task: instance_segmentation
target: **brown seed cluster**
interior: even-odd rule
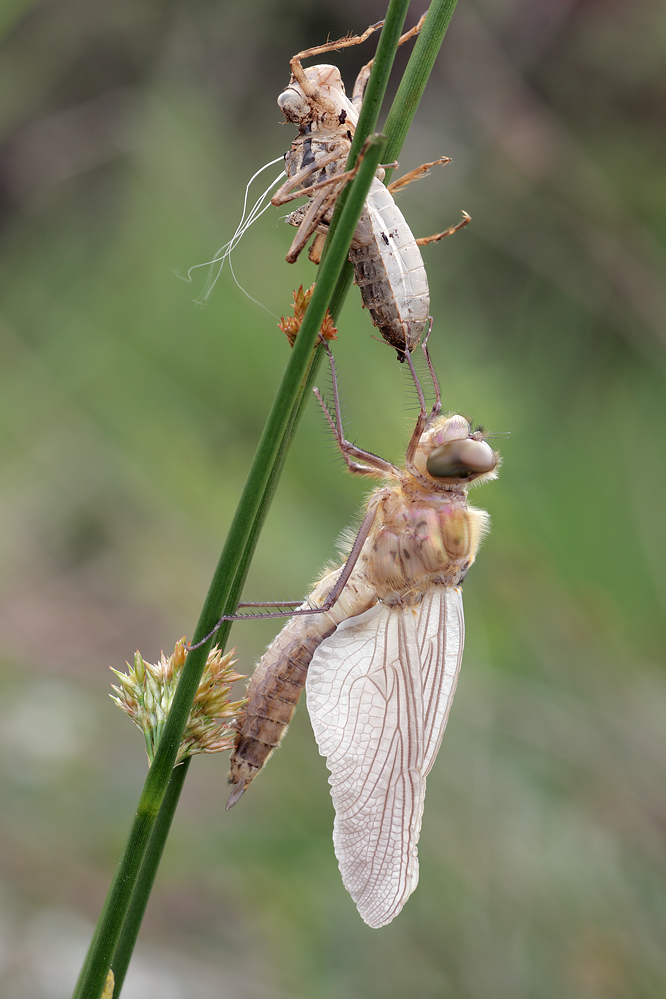
[[[147,662],[136,652],[133,666],[127,665],[127,674],[111,668],[121,683],[113,688],[115,695],[110,695],[114,701],[144,733],[148,758],[151,764],[187,657],[187,641],[183,638],[177,642],[173,653],[168,658],[162,653],[159,663],[154,664]],[[233,650],[224,654],[215,646],[209,654],[178,752],[176,763],[181,763],[186,757],[199,753],[212,753],[226,751],[233,747],[235,737],[234,720],[245,701],[230,701],[231,684],[244,677],[233,670]]]
[[[294,305],[294,317],[281,317],[278,327],[287,335],[292,348],[301,326],[305,312],[312,296],[315,285],[314,284],[305,292],[302,285],[292,293]],[[337,329],[334,325],[329,310],[327,310],[320,331],[321,336],[328,341],[337,339]]]

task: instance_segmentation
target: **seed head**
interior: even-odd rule
[[[152,763],[187,655],[187,640],[183,637],[176,645],[173,653],[167,658],[162,651],[159,663],[153,664],[143,660],[140,652],[136,652],[133,666],[128,665],[126,674],[111,668],[120,681],[118,685],[112,685],[115,695],[110,695],[114,701],[144,733],[148,758]],[[232,683],[244,677],[233,670],[233,650],[224,654],[215,646],[209,654],[178,752],[176,764],[181,763],[186,757],[199,753],[212,753],[226,751],[233,747],[235,736],[233,720],[246,700],[230,701],[229,696]]]
[[[279,328],[286,334],[292,347],[299,331],[308,305],[312,296],[315,287],[314,284],[305,292],[302,285],[292,292],[294,312],[294,317],[282,317],[278,324]],[[337,340],[337,329],[334,325],[332,318],[327,308],[320,332],[321,336],[326,340]]]

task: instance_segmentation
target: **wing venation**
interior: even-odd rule
[[[417,847],[425,798],[425,779],[432,766],[446,725],[462,657],[464,630],[461,588],[436,586],[415,606],[377,604],[367,612],[346,621],[319,647],[310,664],[306,684],[308,709],[318,745],[330,771],[331,793],[336,813],[333,838],[342,878],[364,921],[374,928],[387,924],[399,913],[418,881]]]

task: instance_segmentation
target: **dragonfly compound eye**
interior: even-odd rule
[[[280,94],[277,100],[278,105],[283,112],[286,119],[297,124],[306,120],[311,114],[311,104],[299,89],[292,85]]]
[[[494,469],[496,462],[495,454],[486,442],[467,438],[467,439],[451,441],[435,449],[428,457],[426,466],[429,474],[435,478],[466,479],[490,472]]]

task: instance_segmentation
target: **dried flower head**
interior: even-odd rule
[[[314,284],[305,292],[302,285],[292,292],[294,307],[294,317],[282,317],[277,326],[286,334],[292,347],[301,326],[305,312],[312,296],[315,285]],[[337,339],[337,329],[334,325],[329,311],[327,308],[320,332],[321,336],[327,341]]]
[[[233,670],[233,649],[224,655],[215,646],[209,654],[175,762],[180,764],[186,757],[199,753],[211,753],[229,750],[233,747],[235,736],[233,720],[244,703],[245,699],[233,702],[229,700],[231,684],[244,677]],[[168,658],[162,653],[159,663],[152,664],[143,660],[140,653],[136,652],[133,666],[127,665],[127,674],[111,669],[121,682],[119,686],[112,685],[116,696],[110,695],[115,702],[145,734],[148,759],[152,762],[175,692],[187,654],[186,638],[177,642],[174,651]]]

